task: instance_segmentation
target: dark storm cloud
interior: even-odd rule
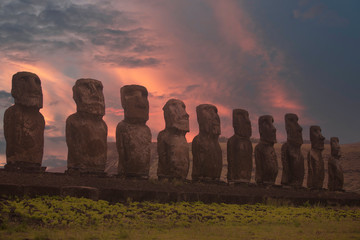
[[[149,53],[157,49],[156,45],[151,43],[152,41],[147,34],[147,30],[136,26],[137,22],[129,13],[117,10],[105,2],[100,2],[96,4],[85,4],[79,5],[68,2],[34,1],[15,0],[3,3],[0,9],[0,49],[8,59],[32,62],[38,60],[40,53],[52,53],[65,50],[73,54],[80,54],[86,51],[91,51],[91,48],[101,47],[100,51],[106,54],[100,58],[98,56],[97,59],[127,67],[134,67],[153,66],[158,64],[159,60],[149,57],[150,58],[141,59],[136,56],[142,53]],[[113,54],[110,56],[105,56],[109,51]],[[124,59],[119,63],[117,60]],[[117,54],[121,51],[121,55]]]
[[[3,98],[8,99],[12,98],[11,93],[7,92],[3,90],[0,90],[0,99],[5,99]]]
[[[3,109],[10,107],[14,102],[13,97],[12,99],[11,93],[7,92],[3,90],[0,90],[0,108],[5,108]]]
[[[58,99],[57,101],[53,101],[49,103],[49,106],[55,106],[59,104],[59,103]]]
[[[104,56],[96,55],[94,59],[100,62],[109,63],[110,63],[116,66],[131,68],[142,67],[154,67],[158,66],[160,63],[159,59],[153,58],[139,58],[130,56],[112,55],[108,55]]]
[[[148,94],[149,98],[154,98],[162,100],[163,99],[169,98],[169,97],[168,93],[167,95],[161,94],[163,95],[158,95],[155,93],[153,93],[149,92]]]
[[[0,154],[5,154],[6,150],[6,141],[5,141],[3,129],[0,129]]]
[[[53,143],[65,143],[65,136],[59,136],[57,137],[46,137],[46,140],[51,141]]]
[[[344,18],[340,16],[337,12],[330,9],[324,4],[320,3],[316,3],[314,4],[302,4],[300,9],[298,9],[294,10],[293,15],[295,19],[300,19],[304,21],[310,20],[314,20],[321,24],[332,26],[343,26],[347,24],[348,23],[347,19]]]
[[[42,165],[50,168],[61,167],[66,167],[67,165],[67,161],[63,159],[62,160],[62,156],[52,155],[46,155],[45,157],[44,155],[44,160],[42,161]]]
[[[196,84],[192,84],[194,85],[190,85],[185,88],[185,92],[189,92],[200,87],[202,85]]]
[[[58,129],[58,127],[54,125],[46,125],[45,127],[45,131],[52,132],[53,131],[57,131]]]

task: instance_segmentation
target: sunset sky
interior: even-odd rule
[[[78,78],[93,78],[103,81],[106,109],[105,119],[108,126],[108,141],[114,141],[116,124],[123,119],[123,111],[120,102],[120,89],[123,85],[136,84],[145,86],[149,90],[150,118],[147,124],[151,129],[154,141],[164,125],[162,106],[171,98],[183,99],[190,117],[190,133],[186,134],[189,143],[198,132],[195,109],[198,104],[209,103],[217,106],[221,120],[222,136],[232,137],[232,108],[242,108],[249,111],[253,129],[253,137],[258,138],[257,118],[268,113],[274,116],[278,142],[286,140],[284,113],[297,113],[303,130],[304,139],[309,139],[309,125],[320,125],[326,139],[337,135],[342,143],[360,142],[360,14],[360,0],[301,0],[297,1],[279,0],[137,0],[67,0],[61,1],[39,0],[0,0],[0,161],[0,167],[5,161],[5,142],[3,134],[3,116],[5,109],[14,104],[10,93],[12,75],[20,71],[31,71],[41,78],[44,97],[44,108],[40,110],[46,119],[44,160],[50,158],[66,160],[67,150],[65,142],[65,119],[77,110],[72,97],[72,87]]]

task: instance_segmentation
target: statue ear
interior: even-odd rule
[[[11,94],[13,97],[14,98],[18,97],[17,96],[17,91],[13,88],[12,87]]]

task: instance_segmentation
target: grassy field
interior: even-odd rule
[[[105,201],[94,201],[87,199],[51,197],[40,197],[29,199],[0,200],[0,239],[131,239],[284,239],[360,239],[360,208],[311,206],[296,207],[287,205],[283,206],[278,202],[269,202],[268,204],[246,205],[190,203],[174,203],[164,204],[144,202],[142,203],[134,202],[120,203],[112,205]]]

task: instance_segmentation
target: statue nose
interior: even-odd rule
[[[90,90],[91,93],[95,93],[96,92],[96,88],[94,84],[90,84],[89,86]]]
[[[41,92],[41,90],[35,79],[31,79],[29,82],[29,88],[32,89],[37,93]]]

